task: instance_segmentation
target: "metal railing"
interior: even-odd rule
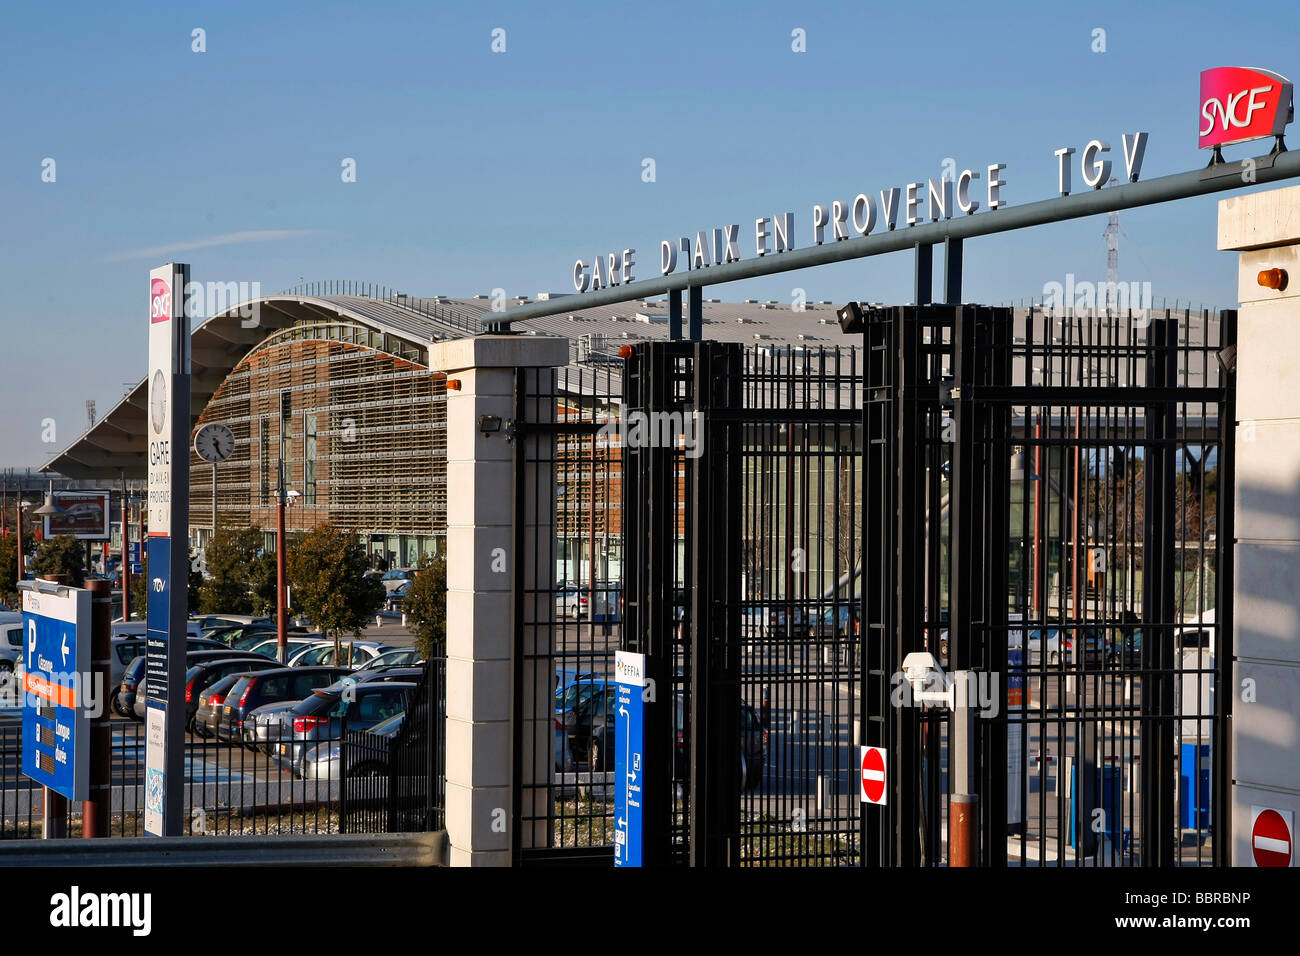
[[[452,306],[449,302],[442,302],[437,298],[414,297],[382,284],[360,281],[340,280],[319,280],[301,283],[281,291],[280,295],[291,295],[365,297],[378,300],[436,320],[470,334],[478,334],[484,330],[479,316]]]

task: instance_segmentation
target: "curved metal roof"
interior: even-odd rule
[[[263,297],[234,306],[203,321],[191,332],[191,413],[193,426],[222,381],[248,353],[277,331],[306,319],[349,320],[424,348],[433,342],[479,332],[476,315],[449,308],[431,300],[342,296],[283,294]],[[111,410],[42,468],[73,478],[95,479],[140,478],[146,476],[146,425],[147,379],[143,378]],[[254,318],[247,316],[255,307]]]

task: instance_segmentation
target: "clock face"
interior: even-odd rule
[[[155,434],[161,434],[166,422],[166,380],[162,370],[157,370],[154,375],[150,397],[151,411],[151,418]]]
[[[229,427],[220,423],[207,423],[196,433],[194,445],[196,452],[206,461],[216,463],[227,460],[235,451],[235,436]]]

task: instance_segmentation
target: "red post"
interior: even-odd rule
[[[130,523],[129,502],[125,478],[123,474],[122,481],[121,514],[122,539],[121,544],[121,564],[122,618],[124,622],[130,620],[130,573],[129,550]]]
[[[22,518],[22,508],[23,504],[21,486],[20,484],[16,502],[17,559],[17,581],[23,581],[25,576]]]
[[[86,581],[86,588],[92,593],[91,639],[92,673],[89,679],[98,687],[99,711],[91,716],[89,768],[89,799],[83,802],[82,812],[83,838],[108,837],[111,802],[111,721],[107,706],[110,673],[112,598],[111,582],[104,580]]]
[[[970,794],[952,794],[949,798],[949,867],[973,867],[977,865],[977,851],[979,843],[977,832],[978,806],[978,796]]]
[[[1034,451],[1034,475],[1038,482],[1033,487],[1034,498],[1033,515],[1034,538],[1032,559],[1033,571],[1033,611],[1036,616],[1040,610],[1040,595],[1039,572],[1042,548],[1040,515],[1043,505],[1043,496],[1047,486],[1041,465],[1041,444],[1038,443],[1041,438],[1041,415],[1034,427],[1035,444]]]
[[[277,658],[282,665],[287,663],[287,615],[285,585],[286,548],[285,533],[285,495],[283,461],[281,459],[279,469],[279,487],[277,497],[277,530],[276,553],[277,593]]]

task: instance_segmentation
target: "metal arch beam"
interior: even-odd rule
[[[1222,175],[1209,175],[1202,169],[1074,194],[881,233],[693,270],[546,301],[533,302],[500,312],[484,320],[486,332],[509,332],[513,322],[653,297],[698,285],[715,285],[909,249],[917,246],[998,233],[1207,194],[1244,189],[1300,176],[1300,150],[1254,158],[1254,183],[1242,182],[1242,166],[1235,162],[1225,163]]]

